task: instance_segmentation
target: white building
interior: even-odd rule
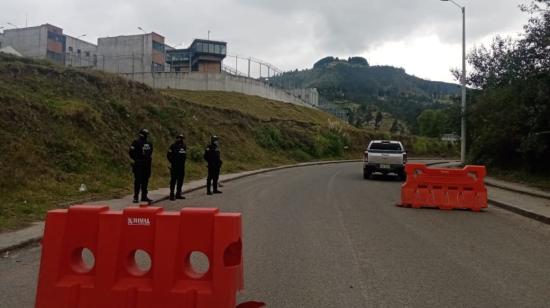
[[[98,51],[99,55],[98,60],[97,67],[103,70],[115,73],[126,73],[161,72],[165,70],[165,51],[164,36],[154,33],[100,38],[98,40]]]
[[[84,67],[94,66],[94,58],[97,58],[97,46],[74,37],[63,34],[63,29],[49,24],[44,24],[39,26],[33,27],[10,29],[4,30],[1,36],[0,47],[11,47],[24,56],[39,59],[49,59],[60,64],[72,66],[86,66]]]

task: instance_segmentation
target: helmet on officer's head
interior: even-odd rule
[[[145,138],[147,138],[148,134],[149,136],[149,131],[145,128],[144,128],[140,130],[138,134],[138,136]]]
[[[184,140],[185,138],[186,137],[182,134],[180,134],[176,136],[176,140]]]
[[[212,137],[211,135],[211,142],[214,143],[215,141],[219,141],[219,137],[217,135],[213,135]]]

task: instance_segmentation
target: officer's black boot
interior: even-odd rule
[[[134,192],[133,203],[138,203],[139,201],[139,197],[140,185],[137,179],[135,179],[134,184]]]
[[[154,200],[148,198],[148,182],[149,178],[147,176],[142,183],[141,188],[142,193],[141,197],[141,201],[150,203]]]
[[[176,185],[176,180],[173,174],[171,175],[170,186],[170,200],[173,201],[175,200],[174,189],[175,191]]]
[[[178,179],[178,181],[177,185],[175,198],[178,199],[186,199],[182,194],[183,183],[183,179]]]
[[[142,194],[141,201],[150,203],[150,202],[154,201],[152,199],[148,198],[147,192],[146,190],[142,192]]]
[[[213,193],[216,194],[220,194],[223,193],[219,190],[218,189],[218,175],[215,175],[214,179],[213,180]]]

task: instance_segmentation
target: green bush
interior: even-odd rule
[[[280,130],[278,128],[270,126],[262,126],[255,131],[255,135],[256,143],[262,147],[268,149],[273,150],[285,147]]]
[[[193,161],[195,162],[199,162],[204,160],[203,156],[204,152],[204,149],[201,147],[197,145],[193,145],[188,148],[188,158]]]

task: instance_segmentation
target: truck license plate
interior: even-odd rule
[[[381,164],[380,167],[382,169],[390,169],[390,165],[385,164]]]

